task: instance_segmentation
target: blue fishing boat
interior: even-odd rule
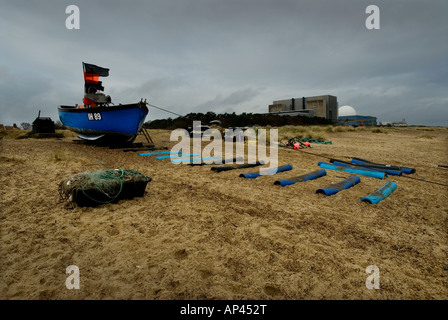
[[[76,133],[79,138],[86,140],[107,140],[113,142],[132,142],[136,137],[143,125],[146,116],[148,112],[148,108],[144,102],[140,102],[135,104],[113,106],[93,108],[79,108],[71,106],[61,106],[58,108],[60,120],[64,126]]]
[[[77,134],[78,137],[84,140],[95,141],[104,141],[114,143],[133,142],[141,130],[148,112],[147,102],[142,100],[138,103],[113,105],[110,97],[97,91],[104,90],[101,83],[98,79],[109,75],[109,69],[90,64],[83,63],[85,84],[85,93],[83,101],[83,105],[69,106],[62,105],[58,109],[59,117],[63,125]]]

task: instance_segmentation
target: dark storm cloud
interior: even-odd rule
[[[82,61],[110,68],[110,76],[101,80],[114,102],[130,103],[145,97],[152,103],[181,114],[192,112],[266,112],[272,100],[324,94],[336,95],[340,105],[352,105],[362,114],[377,116],[381,122],[405,119],[411,124],[448,125],[448,111],[446,98],[448,45],[445,39],[448,29],[446,18],[448,2],[435,0],[429,2],[406,0],[353,1],[248,0],[72,1],[31,1],[17,0],[4,3],[0,12],[0,48],[3,56],[0,62],[1,95],[0,118],[3,123],[32,121],[38,104],[50,116],[57,119],[56,107],[61,104],[81,103],[83,90]],[[81,15],[80,30],[66,30],[65,25],[65,7],[71,4],[78,5]],[[381,30],[367,30],[365,9],[371,3],[380,7]],[[148,120],[171,116],[152,109]]]

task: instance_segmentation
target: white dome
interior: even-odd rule
[[[338,110],[338,115],[341,116],[350,116],[357,115],[357,114],[356,110],[353,107],[346,105],[341,107]]]

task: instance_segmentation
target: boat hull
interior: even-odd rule
[[[145,103],[141,103],[113,106],[109,107],[87,108],[78,108],[70,106],[59,106],[58,111],[60,120],[64,126],[76,133],[78,137],[84,140],[95,141],[120,142],[132,142],[136,137],[138,133],[141,129],[148,113],[148,109]]]

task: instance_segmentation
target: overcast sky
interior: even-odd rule
[[[57,121],[57,106],[81,104],[84,91],[82,61],[110,69],[109,77],[101,78],[106,94],[110,95],[114,103],[134,103],[143,98],[152,104],[183,115],[192,112],[241,112],[266,113],[271,102],[276,100],[326,94],[337,96],[339,105],[352,105],[360,115],[375,116],[382,122],[406,120],[409,124],[448,126],[448,0],[333,0],[119,0],[58,1],[44,0],[0,0],[0,123],[8,124],[34,121],[39,111]],[[367,5],[377,5],[380,10],[380,30],[368,30],[365,25]],[[66,29],[66,6],[78,5],[80,12],[80,30]],[[151,108],[147,120],[174,117],[168,113]]]

